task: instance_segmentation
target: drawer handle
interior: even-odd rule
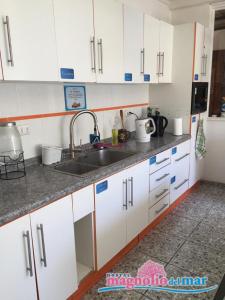
[[[189,155],[189,153],[186,153],[186,154],[175,160],[177,162],[183,159]]]
[[[158,162],[155,163],[158,165],[159,165],[163,163],[168,160],[170,159],[168,158],[166,158]]]
[[[161,193],[156,195],[156,198],[159,198],[160,197],[168,191],[170,191],[168,189],[164,189]]]
[[[182,183],[175,187],[175,190],[177,190],[181,187],[187,182],[188,182],[188,179],[185,179]]]
[[[162,177],[161,177],[155,180],[158,182],[167,177],[168,175],[169,177],[169,173],[164,174]]]
[[[155,211],[156,213],[157,214],[158,214],[165,209],[168,205],[168,203],[165,203],[160,209]]]

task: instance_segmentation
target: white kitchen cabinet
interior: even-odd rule
[[[37,282],[40,300],[56,299],[60,300],[68,298],[77,288],[76,258],[75,251],[75,246],[72,209],[72,199],[70,195],[38,210],[34,212],[30,215],[31,221],[32,232],[34,252],[36,270]]]
[[[143,13],[139,12],[132,8],[126,5],[125,4],[123,9],[124,19],[124,76],[124,81],[127,82],[140,83],[144,81],[144,51],[143,46],[144,48],[143,41],[144,17]]]
[[[58,72],[62,81],[87,82],[95,82],[96,80],[95,74],[96,70],[95,46],[95,42],[93,20],[93,5],[92,0],[67,0],[63,1],[59,0],[53,0],[54,8],[55,24],[58,58]]]
[[[120,83],[124,82],[124,74],[123,70],[124,66],[123,61],[123,6],[121,2],[117,0],[94,0],[94,24],[95,28],[96,48],[96,54],[97,68],[96,72],[97,76],[97,82],[106,83]]]
[[[59,77],[57,67],[57,54],[55,38],[54,20],[53,9],[53,5],[51,0],[42,0],[38,1],[30,0],[0,0],[0,13],[1,19],[0,28],[0,43],[1,55],[4,78],[6,80],[48,81],[57,81]]]
[[[0,245],[1,243],[0,252],[0,299],[9,300],[17,300],[26,299],[33,300],[37,299],[36,288],[34,264],[33,258],[32,243],[32,239],[30,227],[30,220],[29,216],[25,216],[14,221],[0,228]]]

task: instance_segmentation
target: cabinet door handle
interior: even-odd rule
[[[207,74],[207,63],[208,57],[209,56],[205,55],[205,77]]]
[[[124,206],[127,211],[128,207],[128,182],[126,178],[123,182],[123,183],[125,186],[125,204],[123,204],[123,208]]]
[[[160,164],[165,162],[166,161],[170,159],[168,158],[166,158],[158,162],[156,162],[157,165],[161,165]]]
[[[189,156],[189,153],[186,153],[186,154],[175,160],[177,162],[185,158],[185,157]]]
[[[41,237],[41,241],[42,251],[43,257],[41,254],[41,262],[43,262],[45,268],[46,266],[47,268],[47,262],[46,253],[45,244],[44,233],[43,224],[39,224],[41,225],[37,226],[37,230],[40,231]]]
[[[160,74],[163,76],[164,76],[164,53],[163,51],[161,55],[162,59],[162,62],[161,67],[162,65],[162,70]]]
[[[132,177],[130,178],[129,179],[129,180],[131,184],[131,198],[129,202],[132,207],[134,204],[133,191],[133,177]]]
[[[95,46],[95,37],[92,37],[90,41],[91,51],[91,69],[95,74],[96,72],[96,61]]]
[[[11,35],[10,27],[9,16],[6,16],[5,20],[3,20],[3,24],[6,31],[7,38],[8,42],[8,51],[9,56],[7,60],[7,61],[13,68],[14,64],[14,61],[12,48]]]
[[[158,214],[165,209],[168,205],[168,203],[165,203],[160,209],[155,211],[156,213],[157,214]]]
[[[156,75],[158,75],[159,77],[160,73],[160,67],[161,63],[160,65],[161,59],[161,58],[160,54],[161,56],[160,52],[158,52],[157,57],[157,71]]]
[[[200,58],[202,58],[201,69],[201,75],[204,75],[204,70],[205,66],[204,68],[205,64],[205,55],[201,55],[203,56]]]
[[[99,73],[101,73],[102,75],[103,71],[103,46],[102,39],[99,39],[98,42],[98,53],[99,69]]]
[[[188,179],[185,179],[182,183],[175,187],[175,190],[177,190],[181,187],[187,182],[188,182]]]
[[[141,74],[144,74],[145,72],[145,51],[144,47],[141,51]]]
[[[26,268],[27,272],[31,273],[30,274],[30,277],[33,277],[33,268],[32,261],[31,248],[30,235],[29,231],[26,231],[26,233],[23,233],[23,237],[26,241],[27,243],[28,259],[28,266]]]
[[[167,173],[165,174],[159,178],[155,180],[158,182],[162,180],[168,176],[169,176],[169,173]]]
[[[170,191],[168,189],[164,189],[161,193],[156,195],[156,198],[159,198],[163,195],[168,191]]]

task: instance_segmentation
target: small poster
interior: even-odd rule
[[[65,103],[65,108],[67,111],[74,110],[86,109],[86,91],[85,86],[65,85],[64,87]]]

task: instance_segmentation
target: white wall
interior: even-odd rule
[[[219,30],[214,32],[214,42],[213,49],[216,50],[224,50],[225,48],[225,29],[223,30]]]

